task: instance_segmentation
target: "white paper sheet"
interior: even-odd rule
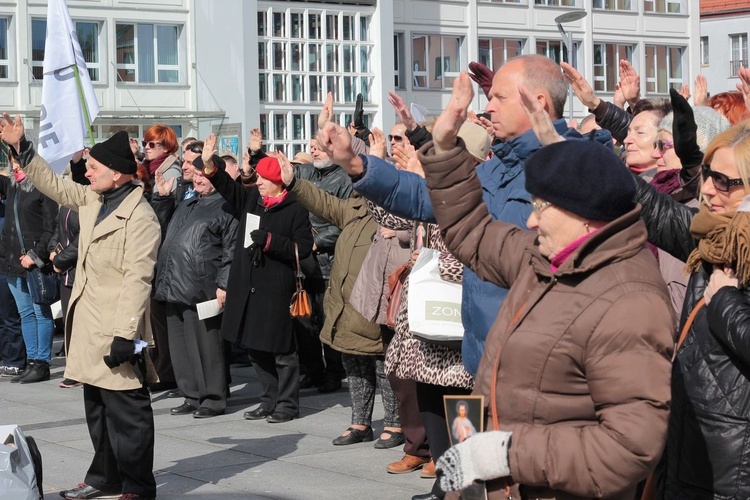
[[[253,230],[259,229],[260,221],[260,217],[256,215],[251,214],[247,213],[246,223],[244,237],[244,248],[247,248],[253,243],[250,234]]]
[[[53,318],[54,319],[61,319],[62,317],[62,306],[61,301],[58,301],[50,305],[51,310]]]
[[[202,320],[209,318],[214,317],[222,313],[224,308],[219,306],[217,299],[213,299],[208,301],[196,304],[197,311],[199,319]]]

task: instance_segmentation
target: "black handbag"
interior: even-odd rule
[[[59,277],[54,271],[52,264],[48,263],[42,267],[37,266],[27,269],[26,278],[27,284],[32,301],[36,304],[43,305],[51,305],[59,300]],[[21,250],[23,254],[27,254],[25,247],[18,216],[18,191],[16,191],[14,198],[14,215],[17,234]]]

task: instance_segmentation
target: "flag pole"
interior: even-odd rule
[[[94,137],[88,108],[85,97],[83,91],[80,78],[79,69],[77,63],[73,64],[73,68],[77,86],[80,102],[82,106],[83,110],[84,118],[88,135],[91,142],[92,147],[96,144]]]

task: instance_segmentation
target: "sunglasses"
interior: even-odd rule
[[[142,146],[144,147],[148,147],[152,149],[156,148],[157,145],[162,146],[163,146],[163,143],[161,142],[149,141],[144,141],[146,140],[142,141]]]
[[[186,151],[190,151],[197,154],[202,154],[203,150],[198,146],[190,146],[192,147],[188,147]]]
[[[664,154],[667,150],[674,148],[674,144],[672,141],[658,140],[654,142],[653,147],[659,150],[660,154]]]
[[[400,142],[404,140],[403,136],[395,135],[390,135],[389,133],[388,138],[388,140],[391,141],[395,140],[396,142]]]
[[[731,179],[725,174],[710,170],[710,164],[705,164],[705,163],[701,165],[701,171],[704,183],[710,177],[717,191],[728,192],[731,187],[740,186],[744,185],[743,179],[739,178]]]

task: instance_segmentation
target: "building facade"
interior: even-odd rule
[[[702,0],[700,7],[700,26],[701,30],[699,43],[700,71],[706,78],[710,95],[729,90],[736,90],[736,85],[739,81],[737,74],[739,67],[748,67],[748,34],[750,30],[750,0]]]
[[[411,0],[270,1],[249,0],[67,0],[102,110],[94,125],[95,139],[102,140],[121,128],[140,139],[148,126],[160,122],[174,127],[179,136],[204,136],[213,130],[222,137],[221,148],[242,152],[251,127],[260,127],[271,149],[284,149],[289,155],[306,148],[317,127],[317,115],[328,91],[334,95],[336,119],[341,125],[350,122],[358,92],[364,95],[367,124],[388,129],[396,120],[386,95],[392,89],[436,115],[447,103],[454,78],[474,60],[495,68],[514,55],[536,53],[558,60],[571,60],[605,99],[614,93],[619,58],[629,58],[641,75],[642,94],[667,96],[669,87],[691,82],[700,67],[698,2],[683,0]],[[25,0],[0,3],[0,107],[23,116],[32,136],[38,123],[47,0]],[[586,16],[562,26],[574,42],[570,54],[554,20],[560,15],[581,10]],[[482,110],[487,100],[478,91],[473,109]],[[575,101],[572,114],[581,117],[587,112]]]

